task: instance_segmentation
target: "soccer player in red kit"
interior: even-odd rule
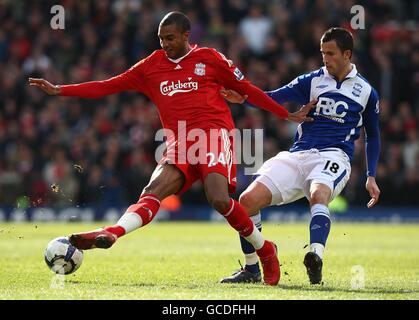
[[[276,285],[280,278],[280,271],[276,245],[272,242],[265,240],[241,205],[229,196],[229,192],[234,192],[236,181],[232,138],[226,133],[235,128],[230,111],[219,91],[223,88],[230,88],[248,97],[249,102],[273,113],[280,118],[298,122],[309,120],[306,116],[310,108],[308,105],[291,114],[246,80],[237,67],[214,49],[191,45],[188,40],[190,25],[189,19],[181,12],[171,12],[164,17],[159,26],[158,34],[162,50],[157,50],[136,64],[124,73],[104,81],[96,81],[71,85],[54,85],[43,79],[29,79],[29,85],[39,87],[50,95],[73,96],[87,98],[97,98],[127,90],[140,92],[149,97],[157,107],[163,128],[175,134],[168,135],[166,154],[158,164],[152,175],[149,183],[142,192],[137,203],[130,206],[115,225],[88,232],[72,234],[69,238],[70,242],[79,249],[108,248],[120,237],[151,222],[159,209],[161,201],[168,196],[185,192],[198,178],[203,182],[206,195],[210,204],[225,217],[229,224],[254,246],[263,266],[265,284]],[[188,157],[188,150],[195,141],[182,141],[177,133],[181,122],[187,134],[194,129],[202,129],[207,134],[200,146],[208,147],[202,161],[194,164]],[[210,129],[216,129],[221,133],[215,138],[209,136]]]

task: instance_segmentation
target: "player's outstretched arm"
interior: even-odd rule
[[[378,201],[380,194],[380,190],[376,182],[375,177],[369,176],[368,177],[366,183],[366,188],[369,193],[371,197],[371,199],[368,203],[367,206],[368,208],[372,208]]]
[[[59,95],[61,92],[60,86],[51,84],[51,83],[44,79],[34,78],[29,78],[29,85],[32,86],[37,87],[44,91],[45,92],[50,95]]]
[[[109,79],[101,81],[95,81],[66,85],[54,85],[43,79],[33,79],[28,81],[31,86],[36,86],[40,88],[50,95],[70,96],[82,98],[101,98],[101,97],[136,88],[135,85],[128,81],[125,73]]]
[[[309,122],[313,121],[313,118],[309,117],[307,117],[307,115],[310,111],[316,104],[318,100],[314,100],[309,103],[301,108],[297,112],[291,113],[288,114],[287,120],[299,123],[304,122]],[[220,94],[228,101],[232,103],[239,103],[241,104],[245,102],[248,97],[248,95],[242,95],[235,91],[230,89],[222,89],[221,91],[220,89]]]
[[[312,119],[308,118],[307,113],[311,110],[312,105],[305,106],[295,113],[291,114],[283,106],[278,103],[259,88],[253,85],[250,81],[246,80],[240,70],[232,64],[231,60],[229,60],[223,55],[214,50],[212,50],[212,56],[214,65],[217,71],[217,77],[220,84],[225,88],[232,89],[239,93],[243,97],[247,95],[249,103],[257,107],[270,112],[281,119],[283,119],[299,123],[306,121],[312,121]]]
[[[93,81],[75,84],[65,85],[54,85],[44,79],[29,78],[29,85],[41,88],[45,93],[52,95],[70,96],[84,98],[99,98],[124,91],[133,91],[144,92],[146,82],[144,78],[143,68],[145,59],[144,59],[125,72],[121,74],[105,80],[97,81]]]

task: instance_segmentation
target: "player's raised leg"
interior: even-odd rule
[[[270,205],[272,201],[272,193],[265,185],[254,180],[240,196],[239,202],[249,214],[251,219],[259,231],[261,233],[262,226],[260,210]],[[245,256],[245,266],[231,275],[222,279],[220,283],[242,283],[257,282],[261,281],[260,273],[259,260],[256,251],[253,245],[242,236],[240,234],[240,242],[242,251]]]
[[[228,185],[227,178],[220,174],[214,172],[208,174],[204,181],[204,185],[207,198],[210,204],[219,212],[223,215],[231,226],[256,249],[256,252],[259,257],[263,267],[264,279],[265,284],[275,285],[279,282],[280,276],[279,262],[277,256],[277,250],[276,245],[272,242],[265,240],[260,232],[249,217],[245,208],[240,203],[229,197],[228,190]]]
[[[137,203],[129,206],[124,214],[115,225],[88,232],[78,233],[70,235],[69,240],[71,244],[80,249],[86,250],[96,248],[108,248],[112,246],[118,238],[150,223],[157,213],[160,206],[160,201],[170,195],[179,191],[184,183],[184,176],[182,172],[173,165],[164,163],[157,166],[151,177],[149,184],[144,189]]]
[[[323,255],[327,239],[330,231],[331,225],[330,215],[328,207],[328,204],[331,197],[331,191],[330,187],[324,184],[315,182],[310,184],[310,204],[311,210],[310,233],[310,251],[304,256],[304,264],[306,267],[309,278],[311,284],[320,284],[322,280]]]

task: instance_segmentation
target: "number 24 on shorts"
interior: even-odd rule
[[[224,166],[226,166],[226,160],[224,152],[221,152],[219,155],[218,159],[216,161],[216,157],[214,153],[213,152],[209,152],[208,154],[207,152],[208,166],[208,167],[212,167],[218,165],[216,164],[220,163]]]

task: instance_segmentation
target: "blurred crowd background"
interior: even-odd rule
[[[28,86],[28,77],[42,77],[55,84],[77,83],[93,80],[102,80],[122,72],[159,47],[157,28],[162,17],[169,11],[182,10],[192,21],[191,43],[214,47],[231,59],[251,81],[264,90],[271,90],[286,84],[299,75],[322,67],[319,42],[322,33],[333,25],[351,28],[351,6],[359,4],[365,8],[365,30],[353,30],[355,41],[354,61],[359,71],[380,93],[382,146],[377,178],[382,194],[380,203],[384,205],[419,205],[419,1],[412,1],[284,0],[251,1],[239,0],[183,0],[171,1],[157,0],[37,1],[0,0],[0,205],[13,205],[27,201],[31,206],[52,206],[125,205],[136,201],[155,167],[154,150],[161,142],[155,142],[154,135],[161,125],[154,105],[140,94],[124,93],[94,100],[46,96],[41,90]],[[266,112],[240,105],[230,105],[238,128],[265,129],[264,160],[287,148],[293,143],[295,124],[277,120]],[[351,205],[366,205],[369,197],[365,189],[365,167],[364,142],[361,138],[357,143],[352,175],[343,195]],[[51,7],[60,3],[65,9],[65,30],[54,30],[50,27]],[[198,183],[182,197],[183,203],[206,203],[202,186]],[[251,177],[243,175],[243,167],[239,166],[239,188],[236,196],[249,184]],[[286,105],[291,111],[299,106]]]

